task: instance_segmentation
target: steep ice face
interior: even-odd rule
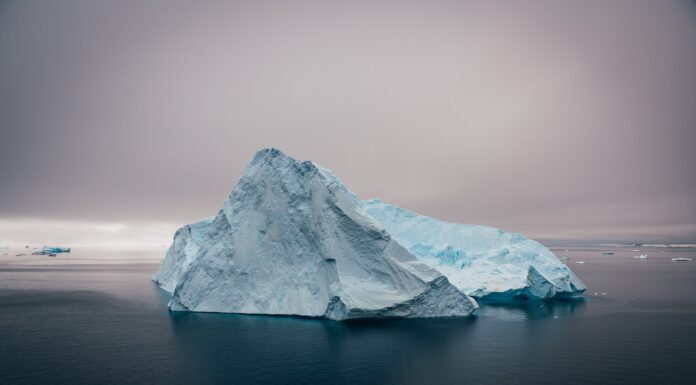
[[[298,162],[273,148],[258,152],[216,216],[179,229],[162,265],[154,280],[171,293],[170,310],[295,315],[322,317],[339,320],[372,317],[435,317],[468,315],[477,308],[476,302],[454,286],[438,271],[422,263],[411,253],[391,238],[388,232],[363,211],[357,198],[329,171],[309,162]]]
[[[171,293],[175,288],[184,273],[196,257],[207,233],[210,225],[216,217],[210,217],[203,220],[182,227],[177,230],[174,236],[174,240],[172,245],[168,250],[158,273],[154,276],[153,280],[159,284],[163,289]]]
[[[490,300],[506,300],[519,296],[537,298],[557,298],[579,296],[585,289],[584,284],[548,249],[541,244],[518,234],[504,232],[498,229],[486,226],[449,223],[411,212],[377,200],[362,201],[362,208],[377,221],[401,244],[418,257],[418,259],[441,272],[458,288],[469,295]]]

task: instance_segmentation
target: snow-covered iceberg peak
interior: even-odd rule
[[[313,316],[339,320],[373,317],[435,317],[468,315],[477,308],[476,302],[453,285],[438,271],[426,265],[393,239],[385,229],[362,210],[360,202],[331,172],[309,161],[299,162],[274,149],[265,149],[257,153],[216,216],[179,229],[163,263],[154,280],[173,295],[168,307],[175,311],[190,311]]]
[[[458,288],[471,296],[491,300],[508,300],[516,297],[547,298],[558,298],[580,296],[585,289],[585,285],[547,248],[538,242],[531,240],[520,234],[508,233],[496,228],[486,226],[458,224],[442,221],[425,216],[374,199],[362,202],[363,209],[378,222],[399,242],[426,264],[439,270]]]

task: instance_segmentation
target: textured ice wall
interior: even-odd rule
[[[418,214],[375,199],[361,202],[363,209],[386,229],[396,240],[414,254],[423,262],[443,273],[456,286],[469,295],[492,300],[507,299],[518,296],[541,298],[557,298],[578,296],[585,290],[585,286],[566,265],[561,262],[550,250],[538,242],[531,240],[520,234],[510,233],[489,226],[459,224],[442,221]]]
[[[216,217],[210,217],[203,220],[182,227],[176,231],[172,245],[168,250],[164,260],[158,272],[153,279],[156,282],[165,290],[171,293],[174,291],[176,285],[198,254],[200,247],[205,241],[205,237],[211,224]]]
[[[309,162],[299,162],[274,149],[266,149],[257,153],[216,217],[184,227],[178,231],[159,272],[153,279],[172,294],[170,310],[296,315],[331,318],[339,320],[372,317],[435,317],[468,315],[477,308],[476,302],[451,284],[439,271],[427,266],[392,238],[386,230],[363,211],[357,198],[329,171]]]

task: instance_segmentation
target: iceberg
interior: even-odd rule
[[[69,253],[71,252],[71,248],[67,247],[45,246],[44,245],[42,249],[43,250],[39,251],[32,252],[32,255],[47,255],[51,257],[55,257],[57,253]]]
[[[72,248],[67,247],[49,246],[44,246],[42,250],[42,252],[47,254],[51,253],[55,254],[56,253],[70,253],[71,249]]]
[[[255,314],[292,315],[343,320],[364,318],[421,317],[453,317],[470,315],[478,306],[475,300],[453,285],[445,275],[424,263],[394,238],[387,229],[369,215],[355,195],[347,189],[333,173],[309,161],[297,161],[275,149],[266,149],[257,152],[216,216],[183,227],[178,230],[161,266],[153,280],[172,295],[168,306],[171,311],[217,312]]]
[[[459,289],[469,295],[485,301],[505,301],[518,298],[546,299],[553,298],[567,298],[580,296],[586,288],[576,275],[549,250],[540,243],[519,234],[505,232],[493,227],[452,223],[439,220],[422,215],[374,199],[361,202],[363,209],[386,229],[396,241],[403,245],[425,264],[440,271]]]

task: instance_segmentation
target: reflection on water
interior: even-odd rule
[[[215,374],[210,374],[211,368],[239,368],[233,377],[240,383],[403,383],[405,374],[422,376],[440,365],[464,362],[463,357],[476,353],[470,342],[479,321],[474,317],[454,319],[408,320],[370,320],[343,322],[303,318],[216,314],[172,313],[170,320],[177,343],[177,350],[186,356],[202,376],[216,382]]]
[[[504,320],[530,320],[548,318],[557,318],[573,316],[581,313],[586,305],[586,300],[582,298],[568,300],[543,300],[545,301],[522,300],[507,304],[493,303],[480,303],[481,307],[477,312],[477,316],[482,317],[493,317]]]

